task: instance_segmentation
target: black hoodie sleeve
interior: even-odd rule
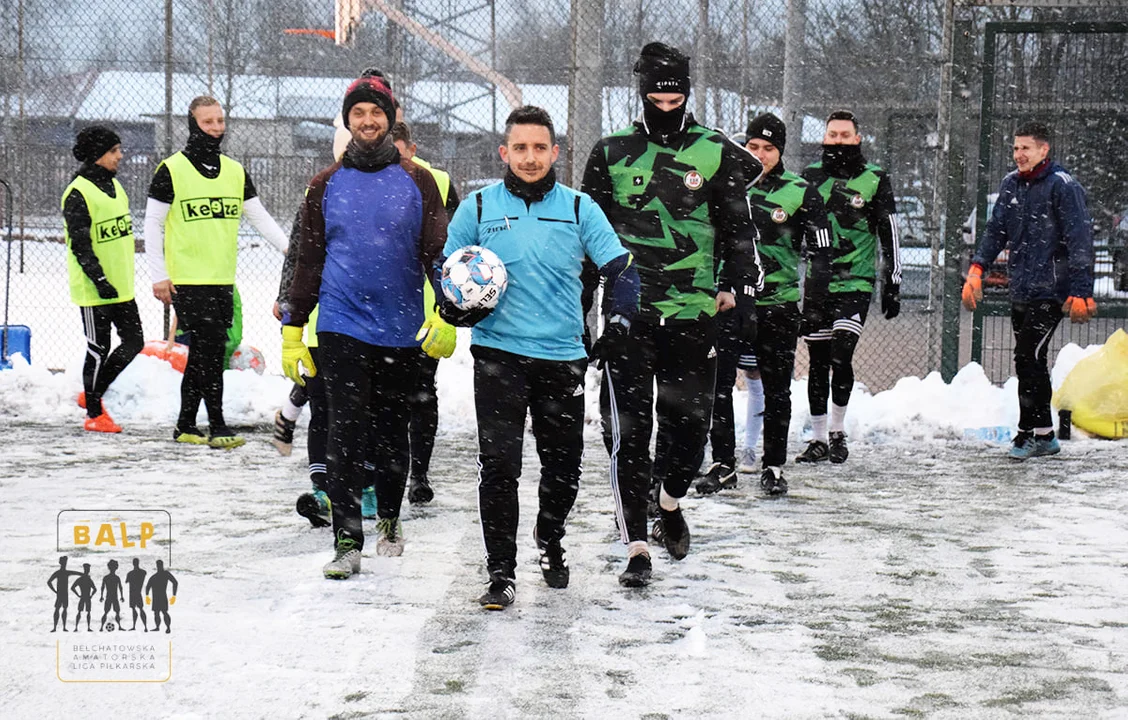
[[[148,197],[171,206],[175,198],[171,175],[166,165],[162,162],[158,167],[155,172],[148,191]]]
[[[63,212],[67,233],[70,239],[70,250],[89,279],[95,283],[105,280],[104,272],[96,255],[93,250],[90,232],[92,221],[85,200],[80,192],[73,189],[64,200]]]

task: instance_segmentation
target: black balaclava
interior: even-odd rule
[[[664,138],[681,131],[685,127],[688,97],[691,85],[689,67],[690,58],[675,48],[659,42],[652,42],[643,47],[632,71],[639,76],[639,93],[643,100],[643,119],[647,132]],[[680,93],[686,97],[686,102],[674,110],[663,112],[645,98],[651,93]]]

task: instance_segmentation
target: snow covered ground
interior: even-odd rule
[[[77,367],[55,376],[35,366],[0,372],[0,594],[5,640],[0,659],[0,706],[4,717],[68,717],[99,710],[146,717],[709,718],[1128,718],[1128,497],[1121,487],[1128,470],[1124,443],[1075,438],[1054,458],[1011,465],[1003,447],[963,439],[963,429],[1013,424],[1017,414],[1014,383],[996,389],[971,365],[951,384],[909,378],[877,397],[855,392],[848,422],[852,455],[845,466],[787,467],[792,493],[780,501],[761,498],[750,475],[731,493],[685,499],[694,547],[682,563],[655,550],[655,583],[642,591],[618,587],[624,552],[617,542],[604,453],[594,423],[589,425],[584,477],[566,541],[573,582],[567,590],[548,589],[541,580],[531,535],[537,466],[531,439],[526,448],[516,605],[492,614],[475,605],[485,580],[477,512],[469,358],[464,347],[440,368],[441,431],[432,468],[436,502],[405,509],[406,552],[401,559],[366,555],[361,576],[335,584],[319,576],[331,546],[328,530],[315,530],[293,512],[293,498],[307,486],[302,430],[293,457],[280,458],[268,441],[268,423],[288,385],[282,378],[227,373],[228,416],[252,436],[248,446],[228,453],[170,443],[179,376],[156,360],[138,358],[106,399],[125,434],[95,437],[80,430]],[[172,516],[174,571],[180,583],[172,633],[173,678],[162,684],[60,683],[47,578],[57,568],[56,519],[61,509],[165,508]],[[804,382],[795,382],[794,455],[806,417]],[[102,606],[96,602],[91,642],[156,637],[97,631]],[[1085,351],[1068,346],[1057,359],[1055,385]],[[738,426],[742,424],[744,394],[736,393]]]

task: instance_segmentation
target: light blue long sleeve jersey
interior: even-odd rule
[[[503,261],[508,274],[508,287],[491,314],[473,327],[471,343],[533,358],[562,361],[576,360],[586,356],[582,338],[584,324],[581,303],[581,267],[586,255],[598,268],[627,252],[603,212],[589,196],[557,183],[542,200],[528,204],[507,189],[501,182],[475,192],[461,202],[449,226],[444,258],[471,244],[489,248]]]

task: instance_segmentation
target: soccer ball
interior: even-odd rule
[[[229,368],[233,370],[254,370],[257,374],[262,375],[265,370],[265,360],[263,355],[260,350],[252,346],[246,344],[242,344],[236,348],[231,357],[229,363]]]
[[[487,309],[494,308],[507,286],[508,276],[504,265],[494,252],[484,247],[474,245],[464,247],[454,252],[444,263],[442,269],[441,288],[446,298],[460,310]]]

